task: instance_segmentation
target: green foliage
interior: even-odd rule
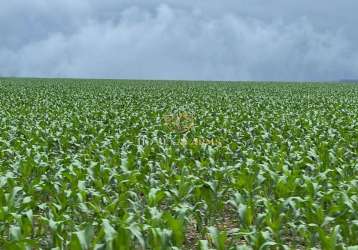
[[[133,81],[54,79],[0,79],[0,249],[159,249],[346,249],[358,249],[358,86],[353,84],[286,83],[261,83]]]

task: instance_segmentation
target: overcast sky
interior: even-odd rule
[[[216,1],[210,0],[200,1],[190,0],[172,1],[138,0],[0,0],[0,76],[73,77],[156,79],[251,80],[337,80],[343,78],[358,78],[358,7],[358,0],[230,0]]]

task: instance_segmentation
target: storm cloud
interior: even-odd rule
[[[26,1],[15,0],[0,2],[0,75],[9,76],[110,78],[220,80],[335,80],[343,78],[356,78],[358,73],[358,32],[355,28],[358,18],[354,11],[358,8],[358,1],[328,1],[318,0],[313,2],[308,0],[298,1],[283,0],[271,1],[256,0],[216,1],[160,1],[138,0],[134,1],[56,0],[52,1],[38,0]]]

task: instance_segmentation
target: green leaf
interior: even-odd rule
[[[136,224],[131,224],[128,228],[132,234],[133,234],[140,244],[143,249],[145,248],[145,241],[143,236],[139,228]]]
[[[10,239],[16,241],[17,241],[21,240],[22,236],[21,232],[21,228],[18,226],[11,225],[9,231],[10,235]]]

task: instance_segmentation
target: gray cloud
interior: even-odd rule
[[[358,7],[358,3],[348,0],[325,6],[321,0],[313,4],[307,0],[299,1],[268,1],[252,0],[226,1],[220,4],[210,0],[206,2],[184,1],[179,4],[172,1],[134,1],[80,1],[60,0],[48,1],[41,0],[25,1],[15,0],[8,3],[1,3],[0,20],[0,75],[27,76],[45,76],[119,78],[182,79],[231,80],[328,80],[355,77],[358,70],[357,33],[353,28],[358,19],[353,15],[354,10],[353,6]]]

